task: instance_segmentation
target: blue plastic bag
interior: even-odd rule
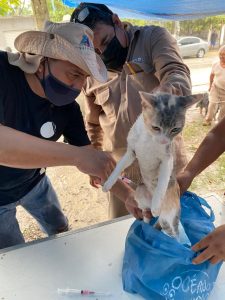
[[[149,224],[136,220],[132,225],[127,235],[123,265],[122,276],[124,290],[131,293],[137,293],[149,300],[206,300],[212,290],[222,263],[214,265],[207,261],[199,265],[193,265],[191,261],[196,255],[191,249],[189,244],[181,244],[176,240],[155,229],[152,225],[155,220]],[[190,192],[186,192],[181,198],[181,223],[192,246],[193,245],[214,230],[214,215],[212,209],[205,200]],[[207,207],[209,214],[203,209],[203,206]]]

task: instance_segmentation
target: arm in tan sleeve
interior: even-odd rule
[[[84,90],[83,89],[84,105],[84,114],[85,124],[88,135],[89,138],[93,147],[97,149],[102,150],[103,136],[103,132],[99,122],[99,117],[101,113],[102,109],[101,106],[98,105],[94,103],[95,99],[94,93],[90,96],[86,94]]]
[[[179,53],[178,47],[176,41],[166,29],[160,27],[156,27],[151,34],[150,40],[149,55],[151,55],[152,62],[155,69],[155,74],[159,81],[160,85],[159,90],[171,92],[178,95],[191,95],[191,85],[190,72],[187,66],[183,62]]]

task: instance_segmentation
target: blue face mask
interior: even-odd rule
[[[39,79],[40,82],[44,90],[46,96],[50,102],[57,106],[63,106],[74,102],[75,100],[79,95],[81,91],[78,89],[72,88],[62,82],[55,77],[51,72],[48,61],[47,62],[49,74],[45,77],[43,79]]]

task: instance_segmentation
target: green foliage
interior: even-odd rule
[[[22,1],[18,0],[1,0],[0,13],[1,16],[10,15],[15,14],[18,8],[18,7],[22,6]]]
[[[222,25],[225,24],[225,16],[215,16],[211,17],[208,17],[200,19],[185,21],[180,21],[180,36],[192,35],[196,35],[201,37],[207,39],[209,29],[216,29],[218,33],[219,32],[221,28]],[[174,34],[174,27],[175,29],[174,21],[154,21],[126,19],[122,19],[125,21],[129,22],[134,25],[141,26],[152,25],[156,25],[164,27],[169,31]]]
[[[31,2],[29,3],[28,4],[26,0],[15,0],[11,1],[7,0],[1,0],[0,13],[0,15],[4,16],[21,15],[32,15],[32,11]],[[62,21],[63,16],[67,14],[71,15],[74,9],[68,7],[63,4],[61,0],[46,0],[49,12],[50,19],[55,22]],[[26,6],[25,4],[26,1]]]
[[[180,24],[180,35],[200,35],[204,38],[207,38],[209,28],[210,29],[217,29],[215,30],[220,31],[221,27],[225,22],[225,16],[215,16],[213,17],[207,17],[203,19],[199,19],[190,21],[181,21]]]
[[[191,35],[196,35],[207,39],[209,29],[214,28],[219,32],[221,25],[225,23],[225,16],[216,16],[214,17],[208,17],[201,19],[186,21],[180,21],[180,36]],[[32,13],[31,3],[29,3],[25,0],[1,0],[0,15],[31,15]],[[57,22],[62,20],[63,16],[67,14],[70,16],[74,9],[70,8],[63,4],[62,0],[46,0],[49,11],[49,15],[51,20]],[[175,21],[168,21],[164,20],[160,21],[146,20],[122,19],[126,21],[138,26],[154,25],[158,25],[166,28],[172,33],[174,33],[175,27]]]
[[[128,22],[136,26],[146,26],[151,25],[160,26],[166,28],[168,31],[173,32],[174,24],[174,22],[172,21],[158,21],[148,20],[150,21],[144,20],[128,19],[123,19],[123,21]]]
[[[47,0],[47,4],[48,6],[50,19],[55,22],[63,21],[62,20],[63,16],[68,14],[71,15],[74,9],[75,8],[70,8],[62,3],[62,0]]]

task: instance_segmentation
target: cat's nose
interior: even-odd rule
[[[170,142],[168,140],[164,138],[165,139],[160,139],[160,144],[166,144]]]

